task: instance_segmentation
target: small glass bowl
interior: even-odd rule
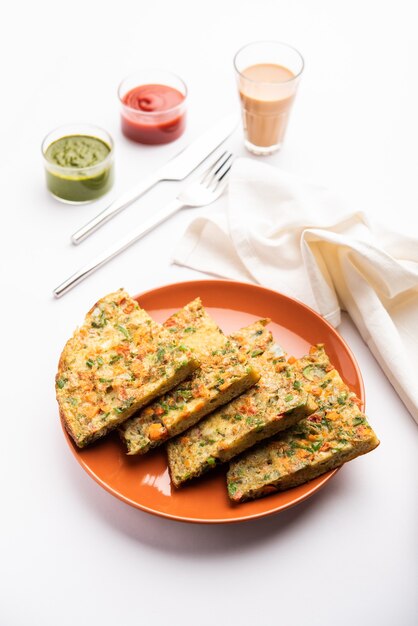
[[[160,70],[144,69],[129,76],[122,81],[118,89],[118,95],[121,107],[121,124],[122,132],[127,138],[142,144],[164,144],[174,141],[183,134],[186,124],[186,115],[187,89],[186,85],[182,79],[171,72]],[[143,86],[170,87],[180,93],[183,98],[178,104],[164,110],[147,111],[130,106],[125,102],[127,95],[135,89]],[[151,97],[154,97],[151,90]]]
[[[44,160],[47,188],[54,197],[63,202],[71,204],[79,204],[91,202],[101,197],[112,188],[114,177],[114,143],[110,135],[104,129],[88,124],[69,124],[51,131],[43,140],[41,148]],[[79,153],[81,138],[97,140],[108,148],[108,152],[103,159],[92,165],[83,167],[78,165],[61,165],[48,158],[48,150],[54,143],[67,138],[70,142],[73,137],[76,143],[76,147]],[[89,146],[94,150],[94,144]],[[97,144],[96,149],[101,145]]]

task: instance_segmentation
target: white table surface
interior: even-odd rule
[[[377,450],[347,465],[321,492],[293,509],[259,521],[223,526],[182,524],[148,515],[115,499],[88,477],[70,454],[59,424],[53,381],[62,345],[97,298],[123,285],[133,294],[164,284],[203,277],[169,262],[173,248],[190,220],[212,209],[183,212],[59,300],[54,300],[51,291],[63,279],[174,195],[178,183],[161,184],[78,248],[69,245],[69,235],[119,193],[164,162],[225,113],[238,108],[231,62],[234,51],[248,41],[263,39],[285,40],[303,51],[306,67],[283,151],[265,161],[337,189],[349,205],[394,228],[417,235],[418,99],[416,72],[418,42],[413,2],[361,2],[249,0],[99,2],[74,0],[69,3],[42,1],[10,4],[3,12],[0,45],[2,64],[1,181],[1,277],[2,319],[1,364],[4,400],[0,457],[2,501],[0,544],[0,625],[10,626],[166,624],[181,625],[240,624],[411,626],[417,622],[417,428],[347,316],[339,329],[356,356],[366,382],[368,415],[382,443]],[[71,121],[87,121],[106,127],[115,138],[117,179],[112,193],[91,205],[76,207],[61,205],[46,193],[39,143],[50,129]],[[190,89],[188,129],[182,139],[164,147],[143,147],[128,142],[120,133],[116,89],[122,77],[143,66],[165,67],[183,76]],[[238,155],[245,155],[239,130],[227,143]]]

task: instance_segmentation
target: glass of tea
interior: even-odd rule
[[[257,155],[269,155],[280,149],[282,145],[290,113],[304,65],[303,57],[295,48],[283,43],[271,41],[250,43],[239,50],[234,57],[234,65],[241,104],[244,131],[245,145],[250,152]]]

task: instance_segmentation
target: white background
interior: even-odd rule
[[[413,1],[307,1],[254,0],[66,2],[10,2],[1,17],[1,266],[2,333],[0,362],[4,401],[0,458],[2,503],[0,542],[0,626],[171,624],[178,626],[224,624],[356,626],[413,626],[417,616],[417,428],[347,317],[340,328],[361,365],[367,392],[367,412],[382,444],[376,451],[349,464],[320,492],[298,507],[267,519],[230,526],[195,526],[153,517],[119,502],[93,482],[76,463],[64,440],[58,418],[53,381],[61,347],[97,297],[124,285],[132,294],[164,284],[201,277],[198,273],[169,264],[172,250],[191,218],[217,208],[182,213],[56,302],[50,293],[54,286],[174,195],[180,184],[166,183],[157,187],[77,249],[69,244],[69,235],[118,194],[166,160],[224,114],[237,108],[232,62],[234,51],[251,40],[274,39],[290,42],[304,54],[306,66],[283,152],[266,161],[335,189],[353,209],[360,209],[391,227],[417,235],[418,101],[416,64],[418,49]],[[48,196],[44,186],[40,142],[49,129],[73,121],[88,121],[107,128],[116,141],[117,181],[108,197],[83,207],[63,206]],[[169,69],[182,76],[190,88],[188,130],[176,144],[149,148],[131,144],[120,135],[116,91],[119,81],[133,70],[151,66]],[[239,130],[227,143],[238,154],[245,154]]]

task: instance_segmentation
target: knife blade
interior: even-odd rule
[[[230,115],[221,120],[179,153],[152,174],[143,179],[128,191],[115,200],[105,209],[73,234],[71,238],[73,244],[78,244],[112,218],[131,204],[138,198],[160,181],[178,181],[182,180],[197,168],[236,128],[238,121],[237,115]]]

